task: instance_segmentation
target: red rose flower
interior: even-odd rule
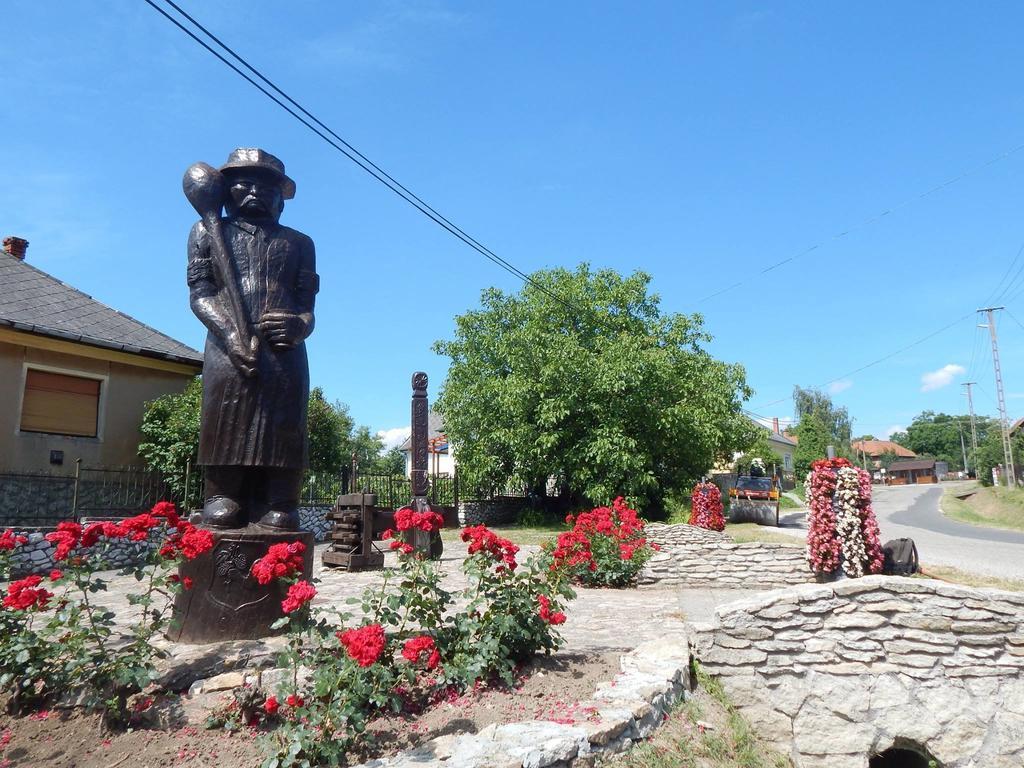
[[[280,705],[275,696],[268,696],[264,703],[264,709],[267,714],[272,716],[277,713]]]
[[[301,608],[313,599],[317,593],[315,588],[311,583],[301,580],[289,587],[286,598],[282,602],[282,608],[285,613],[291,613]]]
[[[386,637],[383,627],[379,624],[371,624],[355,629],[335,633],[341,643],[346,649],[350,657],[363,667],[371,666],[379,659],[386,645]]]
[[[425,635],[411,638],[405,642],[402,652],[402,656],[412,663],[416,663],[425,655],[427,656],[426,667],[429,670],[434,670],[438,665],[440,661],[440,652],[436,649],[433,637]]]
[[[469,555],[481,553],[496,561],[501,563],[510,570],[515,570],[517,563],[515,557],[519,550],[518,546],[506,539],[500,537],[483,525],[465,527],[461,534],[461,539],[469,543],[467,550]]]
[[[56,544],[54,558],[59,561],[65,560],[73,549],[77,547],[82,535],[82,528],[79,523],[71,521],[63,521],[58,524],[56,531],[46,534],[45,539],[50,542]]]
[[[304,699],[294,693],[289,695],[286,699],[286,704],[290,707],[302,707],[304,704]]]
[[[8,587],[8,594],[2,599],[5,607],[21,610],[26,610],[33,608],[45,609],[49,600],[54,594],[38,586],[43,578],[37,575],[31,575],[23,579],[10,583]]]
[[[28,540],[25,536],[17,535],[10,528],[0,533],[0,550],[12,550],[16,547],[27,542]]]
[[[442,515],[430,509],[419,511],[415,510],[411,507],[407,506],[397,510],[394,515],[395,525],[398,531],[417,529],[427,532],[431,532],[441,529],[445,523]]]
[[[537,595],[539,606],[538,614],[543,621],[554,625],[558,625],[564,623],[566,619],[564,613],[551,611],[551,604],[549,598],[544,595]]]
[[[49,579],[54,582],[58,581],[62,579],[64,574],[61,570],[57,569],[52,569],[49,575]]]
[[[274,544],[269,547],[267,554],[253,563],[250,574],[262,585],[269,584],[273,579],[289,578],[302,572],[304,565],[305,544],[301,542],[295,542]]]

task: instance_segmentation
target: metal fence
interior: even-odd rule
[[[172,478],[175,482],[157,472],[139,468],[104,468],[86,467],[77,462],[74,474],[36,474],[0,471],[0,526],[53,526],[63,520],[74,520],[83,517],[126,517],[148,509],[161,500],[173,500],[181,509],[195,509],[202,504],[202,468],[190,467],[185,477]],[[352,491],[369,491],[377,494],[379,507],[393,509],[408,504],[412,497],[411,480],[403,475],[359,473],[352,480],[352,473],[347,469],[339,473],[308,473],[303,481],[300,504],[312,506],[333,506],[338,495]],[[440,475],[430,477],[428,499],[433,506],[457,507],[459,499],[459,476]]]
[[[7,527],[22,526],[54,526],[60,521],[78,519],[82,517],[126,517],[150,508],[159,500],[172,500],[180,503],[159,473],[137,468],[90,468],[76,464],[75,473],[64,475],[0,472],[0,525]]]
[[[389,509],[396,509],[409,503],[412,498],[412,487],[411,480],[403,475],[360,473],[356,477],[352,487],[353,491],[371,492],[377,495],[377,507]],[[429,488],[427,496],[429,504],[440,507],[457,507],[459,498],[458,474],[454,475],[438,475],[429,477]]]

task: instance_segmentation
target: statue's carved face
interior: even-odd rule
[[[277,221],[283,208],[283,197],[277,181],[268,175],[252,172],[233,174],[229,180],[228,195],[226,206],[229,215],[255,221],[271,220]]]

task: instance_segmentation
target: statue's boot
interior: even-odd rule
[[[262,507],[269,510],[258,520],[257,524],[264,527],[286,531],[299,531],[299,519],[298,510],[303,474],[302,469],[284,468],[266,468],[266,506]]]
[[[215,496],[208,499],[205,503],[202,514],[202,522],[211,527],[230,529],[244,527],[241,505],[235,500],[225,496]]]
[[[287,531],[297,531],[299,528],[299,516],[297,510],[293,508],[287,511],[277,510],[272,510],[268,512],[259,520],[257,524],[264,527]]]

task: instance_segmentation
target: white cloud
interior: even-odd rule
[[[384,448],[386,451],[399,446],[403,442],[411,436],[411,427],[406,426],[377,431],[377,436],[383,440],[384,444]]]
[[[829,394],[834,395],[838,394],[848,389],[853,386],[853,382],[849,380],[842,380],[835,381],[828,385],[828,390]]]
[[[885,430],[884,435],[887,440],[891,438],[894,433],[901,432],[905,431],[905,427],[901,425],[892,425]]]
[[[935,371],[924,373],[921,378],[922,385],[921,391],[926,392],[942,388],[951,384],[956,376],[962,375],[967,371],[963,366],[956,364],[948,364]]]

